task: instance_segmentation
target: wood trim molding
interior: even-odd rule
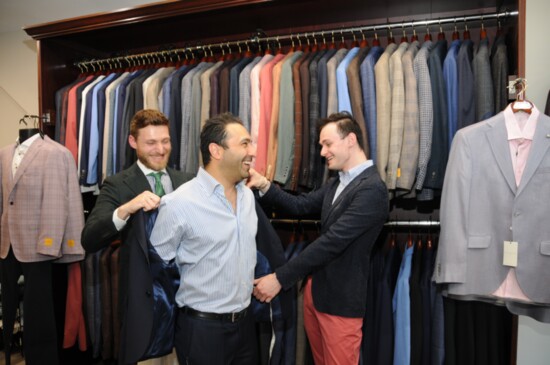
[[[526,0],[518,0],[518,41],[518,77],[525,77],[526,48]]]
[[[34,39],[38,40],[46,38],[83,32],[148,21],[183,15],[241,6],[249,6],[255,4],[276,1],[274,0],[188,0],[184,1],[178,0],[167,0],[167,1],[113,11],[82,16],[59,21],[40,24],[29,26],[24,28],[25,32]]]

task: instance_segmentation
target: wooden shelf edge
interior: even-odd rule
[[[167,1],[117,10],[110,12],[92,14],[53,22],[39,24],[28,26],[23,28],[25,32],[35,40],[90,31],[155,20],[182,15],[185,15],[210,11],[235,7],[275,1],[276,0],[190,0],[186,1],[174,0]]]

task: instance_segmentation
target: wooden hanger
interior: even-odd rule
[[[439,30],[438,37],[438,41],[443,40],[445,40],[445,34],[442,28],[441,21],[439,23]]]
[[[466,20],[465,21],[465,29],[463,34],[463,38],[464,40],[468,39],[469,41],[470,37],[470,32],[468,28],[468,26]]]
[[[378,35],[375,27],[374,31],[374,35],[373,46],[380,46],[380,42],[378,38]]]
[[[404,21],[402,24],[402,36],[400,40],[400,43],[408,43],[408,37],[407,37],[404,25]]]
[[[369,46],[368,41],[366,39],[364,34],[362,30],[360,30],[360,31],[362,38],[362,39],[359,46],[360,48],[364,48]]]
[[[425,43],[427,41],[432,41],[432,37],[430,33],[430,30],[428,24],[426,24],[426,34],[424,38]]]
[[[413,35],[411,37],[411,42],[419,41],[418,40],[418,38],[415,27],[414,26],[412,27],[413,31]]]
[[[456,19],[455,18],[454,27],[454,32],[452,34],[452,38],[453,42],[454,40],[458,40],[460,39],[460,35],[458,31],[456,23]]]
[[[341,41],[338,47],[338,49],[342,49],[347,48],[343,34],[343,32],[341,29]]]
[[[523,78],[519,78],[513,81],[515,82],[510,86],[515,89],[516,95],[516,101],[513,102],[511,106],[513,112],[515,113],[520,112],[524,112],[530,115],[534,106],[532,102],[525,100],[525,92],[527,88],[527,81]]]
[[[395,38],[394,40],[393,34],[391,28],[392,27],[388,27],[388,45],[392,43],[395,43]]]
[[[480,35],[480,39],[483,40],[487,38],[487,33],[485,27],[484,28],[483,18],[481,18],[481,26]]]

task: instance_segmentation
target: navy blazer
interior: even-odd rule
[[[284,289],[288,289],[298,281],[308,275],[312,275],[312,293],[314,305],[317,310],[328,314],[349,317],[363,317],[366,309],[367,287],[371,251],[388,215],[389,207],[387,190],[375,166],[368,168],[353,180],[332,203],[339,182],[339,178],[333,178],[316,191],[296,196],[285,192],[272,185],[262,199],[266,203],[274,205],[293,215],[305,215],[321,211],[321,235],[314,241],[299,255],[284,265],[275,270],[278,279]]]

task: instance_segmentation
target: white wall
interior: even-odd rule
[[[36,42],[26,35],[24,31],[20,31],[0,34],[0,109],[2,113],[0,119],[0,147],[14,142],[18,135],[19,121],[25,114],[38,114],[38,74]]]
[[[550,32],[550,23],[548,17],[550,13],[550,0],[526,0],[526,73],[525,77],[528,83],[526,95],[543,113],[545,107],[547,96],[550,89],[550,48],[547,36]],[[518,327],[518,346],[517,365],[548,365],[550,361],[550,324],[544,324],[527,317],[520,316]]]

